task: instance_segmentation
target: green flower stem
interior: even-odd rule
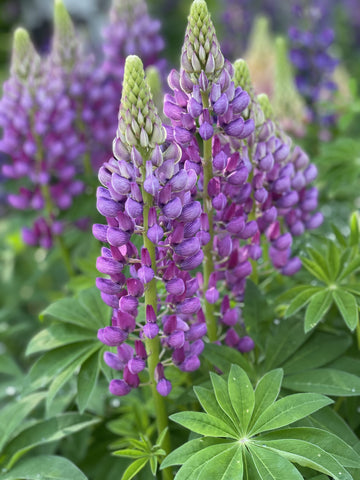
[[[356,329],[356,333],[357,339],[358,348],[360,351],[360,321],[359,319],[357,325]]]
[[[155,410],[157,430],[159,435],[168,425],[168,418],[164,398],[157,392],[154,374],[156,366],[159,362],[160,344],[160,340],[158,336],[152,339],[145,338],[145,344],[148,356],[147,360],[149,372],[150,383]],[[156,275],[156,264],[155,245],[149,239],[147,235],[149,210],[153,205],[153,197],[144,190],[142,185],[142,194],[144,202],[143,215],[144,220],[143,243],[145,248],[147,248],[151,258],[152,268]],[[154,278],[147,286],[145,292],[145,305],[151,305],[156,313],[157,310],[157,298],[156,279]],[[170,437],[168,431],[163,442],[163,447],[167,454],[170,453]],[[172,480],[173,476],[170,468],[163,470],[162,475],[163,480]],[[143,178],[145,178],[145,173],[143,170]]]
[[[212,141],[211,139],[203,141],[203,208],[208,217],[209,227],[210,241],[205,245],[203,250],[204,254],[203,272],[204,280],[204,294],[208,290],[209,278],[214,269],[214,265],[212,252],[214,236],[213,221],[213,213],[211,200],[208,194],[208,186],[209,182],[213,176],[212,161]],[[209,303],[204,297],[205,311],[205,315],[209,340],[212,342],[217,340],[217,328],[214,307],[214,305]],[[202,93],[202,99],[204,108],[209,108],[209,101],[206,93]]]

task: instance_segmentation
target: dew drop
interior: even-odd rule
[[[114,398],[116,399],[111,399],[110,403],[113,408],[115,408],[119,407],[121,402],[119,401],[121,400]]]
[[[321,454],[317,454],[318,457],[321,457]]]
[[[280,324],[280,320],[278,319],[274,319],[273,323],[276,325],[279,325]]]
[[[353,388],[350,390],[354,393],[356,391],[355,388]]]
[[[16,388],[13,386],[9,386],[7,387],[6,387],[5,391],[6,395],[11,396],[15,395],[16,393]]]
[[[249,409],[246,409],[246,413],[249,413]]]
[[[236,381],[236,378],[235,377],[231,378],[235,381]]]

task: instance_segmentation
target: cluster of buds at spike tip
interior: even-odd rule
[[[2,170],[4,177],[18,181],[20,185],[18,192],[8,195],[8,201],[12,207],[25,210],[47,211],[46,228],[40,218],[31,229],[25,231],[24,240],[32,245],[36,244],[51,247],[51,231],[54,235],[60,229],[52,224],[59,210],[67,210],[71,205],[74,197],[80,194],[84,188],[82,182],[74,178],[78,170],[77,161],[83,150],[81,140],[75,128],[75,117],[68,98],[65,94],[62,83],[55,73],[44,64],[36,52],[26,31],[22,29],[15,30],[11,72],[11,77],[3,84],[3,95],[0,101],[0,125],[3,131],[0,143],[0,150],[7,154],[10,162],[3,165]],[[40,233],[46,230],[46,234]]]
[[[195,1],[191,10],[183,51],[180,73],[174,70],[170,73],[168,80],[174,94],[165,96],[164,111],[171,121],[171,126],[167,127],[168,137],[178,143],[182,151],[181,163],[184,170],[195,170],[199,177],[198,189],[192,192],[193,200],[202,199],[203,212],[200,219],[203,231],[202,240],[204,247],[210,240],[213,271],[205,283],[198,274],[200,291],[207,304],[221,305],[220,323],[228,333],[220,334],[227,344],[242,351],[249,351],[253,346],[252,340],[244,334],[240,310],[230,308],[230,301],[221,304],[225,285],[231,301],[243,302],[246,280],[252,272],[254,263],[262,256],[262,243],[270,244],[270,257],[274,266],[285,275],[293,275],[300,267],[302,262],[296,257],[291,257],[292,235],[299,235],[307,228],[315,228],[323,221],[320,213],[312,213],[317,205],[316,189],[308,186],[316,178],[316,167],[310,164],[307,155],[298,147],[292,148],[290,140],[274,121],[270,105],[266,96],[256,98],[246,63],[242,60],[235,62],[235,69],[226,59],[221,70],[210,81],[204,69],[197,76],[189,60],[205,39],[204,32],[209,32],[213,40],[215,35],[205,2]],[[211,179],[207,178],[204,193],[205,172],[209,159],[201,155],[202,143],[211,140]]]
[[[117,352],[105,353],[105,362],[114,369],[123,371],[122,378],[111,381],[110,390],[115,395],[124,395],[139,385],[141,372],[145,369],[145,358],[152,353],[144,350],[143,343],[158,337],[164,352],[155,372],[158,393],[165,396],[171,391],[171,382],[164,377],[164,366],[174,364],[184,371],[193,371],[200,366],[199,356],[204,346],[202,339],[206,332],[206,325],[199,298],[195,295],[199,287],[197,277],[191,274],[203,261],[202,245],[205,235],[201,218],[201,203],[193,199],[192,193],[198,179],[195,169],[182,169],[180,146],[172,142],[166,141],[166,132],[155,109],[145,77],[141,60],[135,56],[129,56],[126,61],[117,135],[113,143],[114,156],[99,169],[99,179],[103,186],[98,188],[97,199],[97,208],[107,221],[106,225],[95,224],[92,231],[97,239],[108,244],[97,261],[97,269],[110,278],[97,278],[97,284],[103,299],[113,310],[112,323],[98,332],[99,339],[106,345],[117,348]],[[137,307],[145,302],[145,318],[140,318]],[[142,236],[144,246],[138,250],[136,236]],[[135,339],[135,351],[126,343]],[[163,282],[164,288],[156,288],[156,282]],[[129,276],[125,276],[124,269],[128,265]]]

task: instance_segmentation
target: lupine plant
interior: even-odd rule
[[[0,480],[39,479],[75,480],[120,479],[206,480],[357,480],[360,474],[359,417],[360,374],[359,281],[360,218],[357,212],[330,229],[325,221],[330,209],[318,202],[317,165],[284,129],[266,94],[255,91],[249,66],[241,57],[232,63],[224,56],[205,0],[192,1],[178,68],[169,69],[167,93],[160,92],[158,78],[164,75],[165,64],[156,62],[162,46],[158,22],[150,19],[144,2],[113,1],[109,26],[105,30],[104,61],[97,62],[81,48],[74,25],[60,0],[56,0],[54,37],[50,54],[45,60],[37,54],[25,29],[16,30],[10,79],[5,84],[1,106],[2,144],[9,158],[4,170],[21,192],[9,195],[14,205],[26,190],[32,194],[22,208],[35,208],[34,183],[42,211],[48,209],[45,225],[54,225],[62,197],[53,186],[66,167],[57,164],[50,170],[56,151],[73,168],[68,182],[82,182],[75,208],[85,202],[93,222],[92,234],[86,230],[68,237],[69,282],[62,284],[62,276],[45,289],[48,297],[40,316],[42,324],[27,344],[25,357],[18,355],[28,331],[21,322],[12,336],[4,335],[4,350],[0,349]],[[4,268],[0,275],[4,290],[9,277],[9,245],[13,242],[21,252],[21,242],[13,232],[2,255]],[[44,248],[34,250],[39,270],[46,261],[56,272],[59,260],[43,253],[51,244],[40,243]],[[282,87],[289,88],[289,68],[278,74],[280,103]],[[25,285],[17,293],[22,301],[39,293]],[[53,117],[62,104],[68,115]],[[281,62],[285,62],[284,44],[280,40]],[[99,166],[96,196],[92,187],[97,182],[94,167]],[[47,269],[38,275],[49,281]]]

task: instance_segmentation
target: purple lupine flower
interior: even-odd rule
[[[117,370],[123,370],[123,378],[110,383],[110,392],[122,396],[139,385],[139,374],[143,375],[147,355],[151,355],[146,342],[158,339],[169,354],[170,359],[181,350],[182,354],[181,362],[175,363],[182,369],[194,369],[198,362],[192,349],[192,343],[199,342],[206,332],[206,324],[198,319],[201,303],[196,295],[198,288],[196,280],[190,272],[202,263],[201,242],[197,235],[201,228],[200,218],[202,211],[200,203],[193,200],[191,192],[198,180],[194,169],[180,169],[181,149],[175,143],[165,142],[166,133],[151,98],[140,59],[130,55],[126,61],[122,97],[119,114],[119,125],[114,143],[114,156],[99,169],[99,178],[103,186],[97,189],[97,206],[100,213],[106,217],[107,225],[94,225],[93,232],[96,238],[109,244],[110,248],[103,248],[96,265],[100,272],[109,275],[109,279],[98,279],[97,284],[103,299],[113,310],[111,325],[99,331],[99,338],[103,343],[118,347],[117,356],[107,354],[105,361]],[[171,392],[171,382],[164,377],[164,364],[159,363],[154,373],[158,394],[165,396]],[[148,303],[147,292],[156,285],[153,281],[155,276],[164,282],[164,298],[158,293],[158,304]],[[126,350],[126,359],[119,349],[134,339],[135,350]],[[143,235],[144,246],[139,251],[134,242],[135,235]],[[138,316],[139,305],[145,301],[146,318],[144,322]],[[127,279],[122,272],[127,264],[130,273]]]
[[[311,121],[326,128],[330,117],[334,120],[334,116],[324,111],[324,100],[332,99],[336,86],[332,79],[333,72],[338,62],[331,52],[331,46],[334,40],[334,33],[329,15],[330,9],[330,0],[317,0],[308,5],[302,1],[297,2],[293,7],[293,16],[294,22],[288,32],[291,44],[290,58],[295,70],[295,78],[297,87],[304,99],[308,108]]]
[[[0,143],[0,149],[8,155],[10,162],[1,166],[4,177],[21,181],[21,186],[17,194],[10,194],[7,199],[12,207],[24,210],[46,211],[46,215],[36,220],[33,226],[24,230],[24,241],[32,245],[41,245],[47,248],[51,248],[53,236],[61,234],[61,226],[56,217],[59,210],[67,210],[72,204],[73,198],[83,192],[83,185],[81,181],[74,178],[79,169],[78,159],[83,151],[81,139],[77,133],[75,126],[75,116],[68,99],[64,93],[63,84],[54,71],[42,62],[35,50],[26,31],[20,28],[15,32],[11,76],[3,85],[4,94],[0,101],[0,124],[4,133]]]

